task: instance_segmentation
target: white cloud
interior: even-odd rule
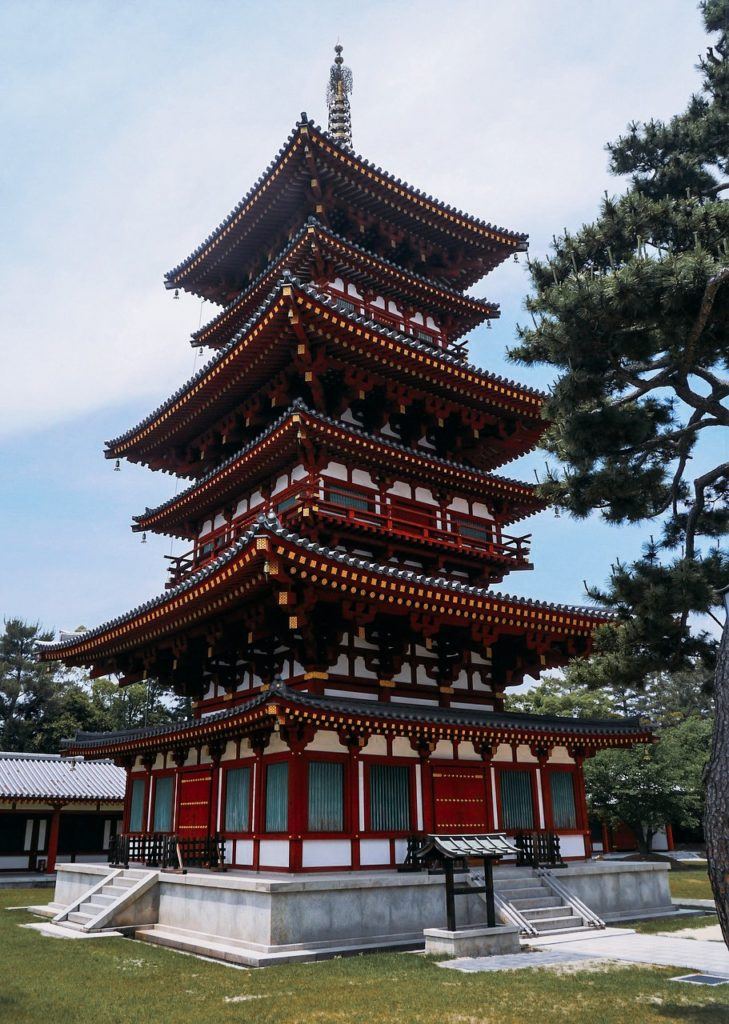
[[[16,51],[7,73],[12,87],[3,136],[11,141],[0,273],[3,370],[0,386],[0,437],[48,426],[105,406],[142,398],[155,406],[191,374],[194,359],[186,338],[198,324],[199,302],[188,297],[175,304],[161,286],[163,272],[186,256],[246,191],[279,147],[303,108],[322,122],[324,87],[332,43],[339,34],[356,77],[353,105],[356,148],[389,170],[473,213],[531,234],[536,248],[543,248],[552,232],[589,217],[607,180],[604,146],[632,117],[668,116],[682,107],[697,80],[691,65],[704,42],[698,13],[682,0],[582,4],[466,0],[453,3],[367,3],[341,11],[340,5],[248,4],[124,6],[112,16],[107,4],[7,6],[3,16]],[[514,308],[525,284],[522,272],[509,265],[475,289]],[[23,17],[40,28],[40,39],[23,32]]]

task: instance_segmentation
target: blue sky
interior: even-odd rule
[[[103,442],[134,424],[191,375],[196,361],[188,334],[214,312],[189,296],[176,303],[162,287],[163,273],[186,256],[238,201],[278,150],[302,110],[323,123],[325,85],[334,42],[340,38],[356,81],[352,100],[355,149],[395,174],[476,215],[530,234],[532,253],[543,254],[553,233],[591,219],[603,190],[621,187],[607,176],[604,146],[631,120],[677,113],[699,81],[693,66],[705,43],[698,12],[688,0],[594,3],[561,0],[319,3],[246,2],[38,3],[0,3],[0,129],[5,146],[0,171],[0,324],[3,347],[0,387],[0,526],[4,543],[0,583],[0,614],[38,620],[50,628],[95,625],[161,591],[171,541],[151,536],[146,546],[129,530],[131,516],[173,494],[175,479],[125,464],[119,474],[102,456]],[[582,579],[600,583],[617,555],[628,560],[639,552],[643,531],[559,518],[547,512],[522,525],[534,534],[535,571],[507,578],[501,590],[563,602],[583,602]],[[509,263],[472,290],[502,303],[503,317],[493,330],[472,333],[471,359],[488,369],[536,386],[549,386],[549,373],[516,367],[505,359],[527,286],[524,267]],[[504,472],[531,480],[538,456],[509,466]]]

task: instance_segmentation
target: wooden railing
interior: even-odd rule
[[[560,837],[554,833],[546,831],[535,831],[514,835],[514,843],[519,851],[517,855],[517,866],[526,865],[536,868],[565,866],[560,851]]]
[[[273,511],[286,524],[311,516],[319,516],[354,529],[363,529],[381,535],[435,545],[458,553],[492,560],[514,568],[528,565],[531,535],[513,536],[505,534],[490,520],[408,499],[388,496],[383,499],[370,488],[323,477],[296,483],[238,518],[205,535],[203,543],[179,556],[168,556],[170,579],[168,586],[176,585],[191,572],[207,564],[225,547],[240,537],[260,515]]]
[[[195,838],[181,837],[173,834],[151,833],[149,834],[119,834],[112,836],[108,857],[109,864],[113,866],[119,865],[128,868],[130,863],[141,863],[148,867],[165,868],[205,867],[219,870],[224,867],[225,855],[225,843],[218,835]]]

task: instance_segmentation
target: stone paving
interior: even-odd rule
[[[465,957],[439,962],[436,966],[468,973],[497,971],[547,967],[581,963],[586,966],[602,959],[592,954],[552,950],[490,956],[486,957]]]
[[[551,938],[541,937],[536,942],[539,948],[557,949],[566,953],[584,953],[615,960],[664,966],[687,967],[702,972],[729,977],[729,951],[723,943],[690,938],[679,938],[672,934],[657,935],[639,934],[627,931],[623,934],[614,934],[620,929],[610,929],[609,931],[589,934],[555,936]]]
[[[541,936],[534,941],[534,952],[488,957],[461,958],[440,963],[441,967],[467,972],[508,970],[556,966],[572,963],[587,966],[587,961],[612,961],[691,969],[703,973],[729,978],[729,951],[722,942],[707,941],[702,938],[683,938],[670,933],[662,935],[641,935],[630,930],[612,928],[601,932],[557,935],[551,937]]]

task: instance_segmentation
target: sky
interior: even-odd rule
[[[188,335],[216,311],[190,295],[175,301],[163,287],[163,273],[184,259],[244,195],[281,147],[302,111],[325,126],[325,89],[334,43],[340,40],[354,75],[352,106],[354,149],[382,167],[442,200],[499,225],[529,233],[532,254],[545,254],[553,234],[593,219],[603,190],[620,191],[621,182],[608,176],[605,145],[633,121],[680,112],[700,81],[694,66],[707,41],[692,0],[612,0],[608,3],[561,0],[457,0],[453,2],[255,2],[243,0],[112,2],[0,0],[0,336],[3,351],[0,367],[0,616],[20,616],[51,629],[93,626],[161,592],[166,554],[183,552],[186,545],[150,535],[146,546],[130,529],[131,516],[175,493],[175,478],[125,463],[117,474],[102,454],[104,442],[136,423],[185,381],[199,364]],[[547,511],[517,527],[533,534],[534,571],[507,577],[501,591],[565,603],[584,603],[583,580],[600,584],[614,559],[637,557],[646,530],[609,527],[595,518],[577,522]],[[543,389],[552,382],[549,371],[518,366],[506,359],[528,286],[524,262],[503,265],[471,290],[502,305],[502,317],[491,331],[479,327],[470,337],[470,359],[488,370]],[[501,470],[529,481],[544,459],[536,454]]]

